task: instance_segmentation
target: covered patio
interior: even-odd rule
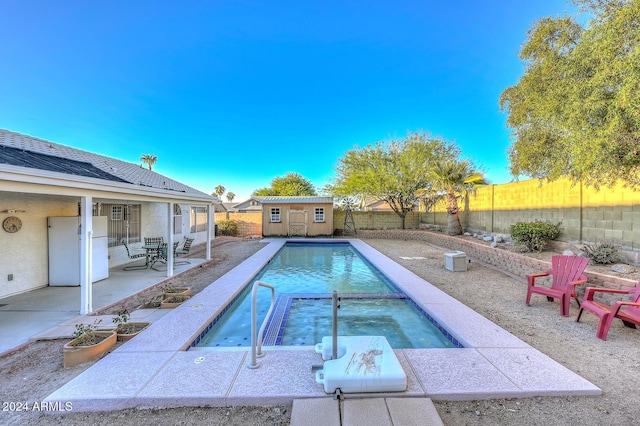
[[[34,290],[0,299],[0,354],[7,352],[37,337],[44,339],[70,336],[76,323],[92,324],[98,317],[94,315],[80,315],[80,286],[60,287],[48,286]],[[93,284],[92,294],[94,310],[98,311],[123,299],[157,284],[167,279],[167,272],[150,269],[123,270],[123,264],[109,269],[109,277]],[[189,258],[189,264],[174,265],[175,274],[197,267],[207,260],[203,258]],[[104,325],[112,325],[103,321]]]
[[[0,237],[0,353],[78,315],[87,315],[198,263],[174,265],[174,251],[167,250],[163,265],[158,264],[154,269],[122,272],[122,266],[131,261],[124,244],[139,250],[145,237],[161,237],[168,247],[188,241],[207,246],[203,259],[211,259],[210,246],[214,235],[213,197],[203,192],[136,164],[6,130],[0,129],[0,220],[4,225]]]

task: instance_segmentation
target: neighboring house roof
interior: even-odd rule
[[[228,203],[218,202],[214,203],[215,212],[222,212],[233,211],[235,206],[235,203],[231,203],[227,202]]]
[[[214,198],[209,195],[139,165],[112,158],[6,130],[0,129],[0,155],[0,172],[30,174],[53,178],[61,175],[78,176],[90,179],[85,183],[93,183],[92,179],[98,179],[102,181],[108,181],[116,185],[127,184],[139,191],[144,192],[146,188],[151,188],[152,195],[177,196],[181,198],[195,198],[212,202]],[[82,183],[76,178],[76,186],[82,187]],[[22,168],[31,169],[26,171]]]
[[[258,197],[252,197],[242,202],[237,203],[232,206],[232,210],[240,212],[250,212],[254,211],[258,212],[262,210],[262,204]]]
[[[329,203],[333,203],[333,197],[319,196],[257,196],[253,198],[259,201],[264,204],[294,204],[308,203],[312,204]]]

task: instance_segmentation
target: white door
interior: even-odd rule
[[[49,283],[50,286],[80,286],[80,236],[78,231],[79,225],[79,217],[48,217],[48,224]]]

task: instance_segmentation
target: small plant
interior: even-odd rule
[[[97,320],[92,324],[76,324],[76,329],[73,333],[73,338],[76,339],[81,338],[85,341],[89,341],[94,338],[97,326],[103,321],[101,320]]]
[[[74,333],[73,334],[73,338],[79,338],[84,336],[88,336],[92,335],[95,331],[96,330],[96,326],[94,325],[76,324]]]
[[[112,320],[113,322],[117,327],[125,325],[129,320],[130,318],[130,314],[127,309],[123,305],[122,309],[116,312],[116,316]]]
[[[160,287],[163,293],[173,293],[177,292],[177,287],[169,283],[164,285],[163,285]]]
[[[612,243],[586,243],[581,248],[585,255],[587,257],[596,263],[606,265],[625,261],[624,256],[619,251],[619,247]]]
[[[218,234],[224,236],[238,236],[238,229],[237,222],[232,220],[223,220],[218,223]]]
[[[511,238],[517,243],[525,245],[529,251],[541,252],[547,245],[549,241],[555,239],[560,233],[559,223],[555,225],[547,222],[537,221],[531,222],[518,222],[511,226]]]

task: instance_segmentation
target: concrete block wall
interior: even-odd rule
[[[215,219],[216,223],[226,220],[234,220],[238,226],[238,237],[245,238],[243,237],[262,236],[262,212],[251,212],[249,213],[217,213]]]
[[[402,229],[402,220],[395,212],[371,211],[353,211],[352,214],[356,229]],[[418,229],[420,224],[420,212],[409,212],[405,219],[405,229]],[[341,210],[334,210],[333,215],[334,228],[342,230],[344,227],[345,212]]]
[[[468,202],[461,207],[461,223],[466,230],[493,233],[509,234],[512,225],[518,222],[540,220],[555,223],[560,223],[561,233],[558,239],[563,241],[610,242],[622,246],[628,258],[635,263],[640,262],[640,191],[633,190],[620,184],[612,188],[602,188],[598,190],[565,180],[542,183],[536,179],[505,184],[485,186],[470,196]],[[446,226],[446,210],[444,204],[438,204],[433,212],[424,213],[421,217],[422,223]]]
[[[424,241],[438,247],[455,251],[464,251],[470,260],[492,266],[523,279],[523,304],[526,293],[526,276],[534,273],[543,272],[551,268],[551,263],[520,254],[497,248],[492,247],[466,239],[449,236],[443,233],[420,230],[392,230],[388,231],[374,230],[358,230],[357,237],[365,240],[369,238],[374,239],[417,240]],[[636,286],[636,282],[628,279],[592,272],[587,272],[588,286],[604,286],[611,288],[628,289]],[[577,290],[581,295],[585,286]]]

